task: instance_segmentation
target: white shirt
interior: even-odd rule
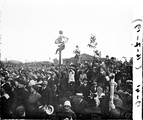
[[[71,82],[75,82],[75,77],[74,79],[75,73],[75,71],[71,69],[69,73],[69,82],[68,80],[69,84]]]

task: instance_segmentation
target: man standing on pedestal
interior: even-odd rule
[[[80,63],[80,51],[78,45],[76,45],[76,49],[74,51],[75,56],[74,59],[75,57],[75,62],[76,64]]]
[[[65,49],[65,45],[63,41],[62,41],[60,45],[57,46],[60,47],[56,50],[56,54],[59,52],[57,51],[61,51]]]
[[[58,47],[57,51],[56,49],[56,55],[58,51],[60,51],[64,50],[65,46],[65,44],[68,40],[68,38],[63,36],[62,34],[64,33],[61,31],[59,31],[60,36],[55,40],[55,44],[59,44]]]

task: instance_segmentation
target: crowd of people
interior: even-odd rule
[[[98,119],[111,118],[132,118],[132,80],[133,82],[132,73],[132,60],[123,62],[117,60],[113,57],[106,56],[106,58],[104,61],[100,61],[98,58],[94,58],[92,64],[86,63],[76,65],[74,64],[57,66],[53,64],[48,65],[36,66],[36,64],[32,65],[23,64],[19,66],[8,66],[1,62],[0,67],[1,94],[0,98],[1,104],[0,108],[1,114],[1,118],[40,118],[45,118],[59,120],[89,119],[100,118]],[[113,98],[113,101],[110,99]]]

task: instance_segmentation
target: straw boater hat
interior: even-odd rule
[[[83,93],[76,93],[76,96],[83,98],[83,96],[84,98]]]
[[[134,81],[130,80],[125,81],[128,83],[132,83]]]

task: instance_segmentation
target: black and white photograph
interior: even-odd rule
[[[143,41],[142,16],[140,12],[143,14],[143,0],[1,0],[0,21],[0,87],[1,91],[0,100],[0,119],[21,119],[70,120],[131,120],[135,119],[139,120],[143,119],[142,110],[143,70],[142,72]]]

